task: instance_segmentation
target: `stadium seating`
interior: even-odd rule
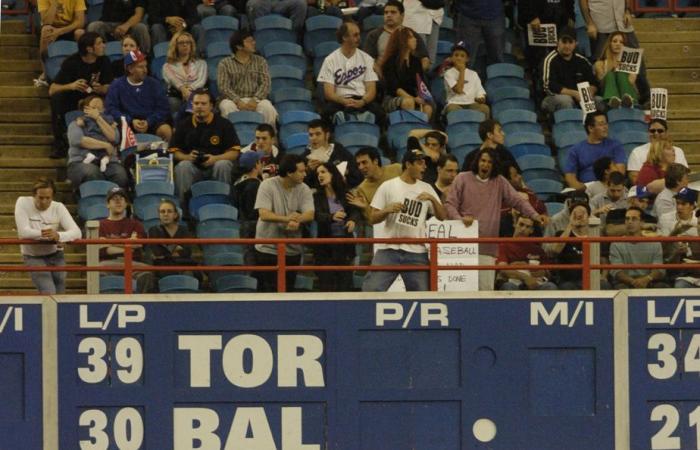
[[[191,193],[192,197],[189,203],[189,213],[193,218],[198,219],[198,212],[201,207],[211,204],[230,204],[230,187],[228,184],[213,180],[204,180],[193,184],[191,187]]]
[[[336,140],[341,137],[350,134],[366,134],[375,137],[378,141],[380,137],[380,129],[377,124],[360,121],[348,121],[336,125],[334,133]]]
[[[324,59],[331,53],[340,47],[339,43],[335,41],[329,41],[320,43],[314,46],[313,54],[314,58],[313,63],[313,67],[314,79],[317,78],[323,63]]]
[[[582,110],[573,108],[571,109],[562,109],[554,112],[554,118],[556,124],[566,122],[574,122],[580,125],[583,123],[583,114]]]
[[[306,60],[302,47],[295,43],[291,42],[271,42],[265,46],[263,53],[269,66],[275,66],[282,65],[291,66],[305,72],[307,67]]]
[[[309,142],[308,132],[299,132],[288,136],[282,141],[283,145],[288,153],[296,154],[300,154],[304,153]]]
[[[304,48],[308,54],[312,54],[316,45],[322,42],[335,42],[336,38],[335,33],[342,23],[342,19],[334,16],[321,14],[319,15],[307,18],[305,23],[304,44]]]
[[[304,78],[305,72],[295,67],[287,65],[282,65],[278,66],[270,66],[269,70],[272,86],[272,91],[283,90],[289,88],[304,88]]]
[[[100,294],[123,294],[124,290],[125,280],[123,276],[113,275],[100,276]],[[136,280],[132,280],[132,292],[136,292]]]
[[[239,22],[237,18],[223,15],[214,15],[202,19],[201,24],[205,34],[205,40],[207,44],[215,42],[223,42],[228,43],[233,32],[239,29]]]
[[[233,274],[229,274],[216,279],[214,283],[215,291],[219,293],[236,293],[257,292],[257,279],[247,275]]]
[[[360,148],[369,146],[370,147],[377,147],[379,139],[378,136],[362,133],[349,133],[340,136],[336,136],[336,142],[340,143],[347,150],[354,155]]]
[[[105,51],[105,55],[109,57],[110,61],[114,61],[119,59],[123,57],[122,49],[122,45],[120,41],[111,41],[106,43]]]
[[[447,124],[450,125],[457,123],[462,123],[462,122],[478,124],[485,120],[485,116],[482,112],[473,110],[465,109],[459,109],[461,110],[452,111],[446,115]]]
[[[254,35],[257,48],[264,49],[267,44],[274,42],[296,42],[296,38],[295,34],[292,30],[292,21],[284,16],[276,14],[271,14],[260,17],[255,20],[255,33]]]
[[[63,60],[68,56],[77,52],[78,50],[77,43],[73,41],[60,40],[49,44],[47,51],[47,59],[45,64],[46,70],[46,75],[49,80],[54,80],[60,70]]]
[[[162,293],[166,293],[170,294],[177,293],[199,293],[199,280],[193,276],[183,275],[168,275],[158,280],[159,292]]]

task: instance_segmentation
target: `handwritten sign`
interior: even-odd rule
[[[637,49],[624,47],[620,54],[619,63],[617,70],[620,72],[638,74],[641,66],[643,51],[643,49]]]
[[[590,84],[587,82],[582,82],[577,84],[577,89],[579,93],[580,97],[580,106],[583,112],[583,120],[585,121],[586,115],[592,112],[596,112],[596,108],[594,96],[592,92]]]
[[[651,94],[651,119],[660,119],[667,120],[667,115],[668,93],[667,89],[663,88],[652,88],[650,92]]]
[[[528,42],[530,46],[556,47],[557,43],[557,30],[555,24],[540,24],[539,30],[535,31],[532,26],[528,26]]]

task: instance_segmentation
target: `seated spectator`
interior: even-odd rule
[[[161,83],[157,79],[148,76],[146,57],[143,53],[137,51],[127,54],[124,59],[126,75],[115,80],[110,87],[106,99],[106,105],[107,113],[116,119],[123,116],[136,133],[148,133],[157,135],[164,141],[169,142],[172,135],[170,112],[166,93]]]
[[[446,211],[432,187],[421,180],[427,156],[419,150],[413,149],[406,152],[402,161],[402,172],[400,176],[386,182],[379,187],[371,202],[371,212],[369,221],[372,225],[384,222],[384,235],[375,237],[398,238],[419,238],[425,236],[425,224],[429,214],[440,220],[446,219]],[[405,266],[416,265],[429,265],[429,260],[426,246],[421,244],[374,244],[375,252],[372,262],[372,266],[397,265]],[[378,271],[369,271],[363,280],[362,290],[366,292],[386,292],[398,275],[401,275],[407,291],[427,291],[429,287],[428,271],[404,271],[400,272]]]
[[[698,236],[698,219],[696,215],[696,208],[698,192],[691,189],[685,188],[676,195],[676,211],[663,214],[659,219],[659,236]],[[674,264],[688,262],[697,262],[700,258],[700,242],[665,242],[663,246],[664,250],[664,262]],[[672,271],[669,278],[675,280],[674,288],[692,288],[700,286],[700,280],[697,269],[681,269]]]
[[[469,54],[463,42],[458,42],[452,49],[450,60],[452,67],[444,73],[444,80],[446,96],[446,104],[444,114],[461,109],[469,109],[479,111],[484,114],[486,119],[490,118],[490,109],[486,102],[486,92],[483,87],[478,73],[468,68],[469,58]]]
[[[611,157],[616,166],[616,170],[625,173],[626,154],[622,145],[618,140],[608,138],[608,129],[607,114],[597,111],[588,114],[585,119],[584,125],[587,135],[587,139],[571,147],[564,167],[565,179],[568,186],[577,190],[585,190],[585,182],[596,181],[593,169],[593,162],[605,156]]]
[[[505,49],[505,19],[503,1],[493,2],[486,0],[467,0],[456,3],[457,11],[455,18],[455,28],[458,40],[464,42],[468,45],[467,51],[469,55],[477,55],[483,45],[487,59],[487,65],[503,62]]]
[[[528,27],[539,33],[541,24],[555,24],[557,28],[560,37],[568,27],[570,29],[569,24],[575,24],[575,10],[574,6],[575,0],[569,0],[557,1],[556,3],[540,0],[519,0],[517,3],[517,15],[518,23],[526,36],[527,36]],[[530,45],[526,38],[525,54],[525,58],[532,73],[535,74],[540,68],[542,61],[550,48]],[[575,41],[575,32],[572,37]]]
[[[537,270],[536,266],[542,263],[547,263],[547,258],[540,244],[531,242],[521,242],[517,243],[507,243],[499,244],[497,265],[529,264],[533,266],[533,270],[500,270],[497,275],[501,281],[498,290],[556,290],[557,286],[551,280],[551,276],[547,270]],[[517,238],[525,238],[533,235],[535,223],[532,219],[524,216],[519,216],[515,224],[514,231],[512,237]]]
[[[361,211],[346,201],[346,194],[349,187],[333,162],[324,162],[317,166],[316,171],[318,190],[313,194],[315,214],[314,219],[317,224],[317,238],[352,238],[356,225],[361,219]],[[352,261],[355,256],[355,245],[350,243],[337,245],[327,244],[321,244],[313,246],[315,264],[320,266],[335,265],[351,265]],[[343,271],[325,271],[317,273],[321,292],[347,292],[352,290],[353,284],[353,271],[345,270]]]
[[[354,191],[348,192],[347,197],[348,202],[362,211],[366,220],[369,221],[371,211],[370,204],[378,188],[386,181],[399,176],[402,172],[401,165],[397,163],[382,167],[382,163],[377,149],[372,147],[364,147],[356,152],[355,159],[358,169],[364,178]]]
[[[663,214],[677,210],[675,197],[677,193],[687,186],[689,182],[688,177],[689,171],[686,167],[676,163],[672,163],[668,167],[664,180],[664,188],[655,198],[652,214],[659,219]]]
[[[664,178],[669,165],[675,163],[675,152],[671,140],[662,139],[654,141],[650,144],[647,159],[642,166],[636,179],[637,185],[646,186],[649,191],[653,193],[658,193],[662,191],[664,187]]]
[[[255,25],[255,20],[265,15],[272,14],[280,14],[291,19],[293,28],[297,33],[302,31],[307,15],[307,4],[306,0],[246,0],[246,8],[248,16],[248,20],[252,29]]]
[[[323,110],[324,118],[330,123],[335,123],[334,118],[337,113],[356,115],[368,111],[373,113],[378,123],[384,123],[384,112],[376,100],[377,88],[376,90],[377,74],[373,71],[374,60],[366,53],[358,48],[360,43],[360,29],[354,22],[344,22],[335,34],[341,47],[328,55],[325,59],[320,70],[317,81],[323,84],[323,88],[325,103]]]
[[[193,91],[206,87],[207,77],[207,65],[206,61],[197,57],[197,51],[195,41],[191,34],[183,31],[174,34],[169,45],[166,62],[163,67],[162,72],[163,78],[168,87],[168,97],[172,113],[183,112],[187,109]]]
[[[609,258],[611,264],[663,264],[663,253],[661,243],[657,242],[613,242],[610,246],[610,254]],[[610,274],[615,289],[623,289],[666,288],[670,286],[664,280],[666,271],[658,269],[611,269]],[[641,237],[642,212],[639,208],[629,207],[625,215],[625,220],[627,236]]]
[[[235,3],[240,3],[235,0],[203,0],[197,7],[197,13],[200,19],[216,15],[229,16],[235,16],[239,10],[236,8]],[[240,28],[244,28],[243,24],[242,22]],[[239,11],[243,13],[243,8]]]
[[[429,129],[413,129],[409,133],[407,148],[411,149],[415,148],[420,149],[431,158],[426,160],[426,170],[422,180],[432,185],[437,178],[438,164],[439,158],[447,153],[446,147],[448,138],[446,133],[441,131]]]
[[[430,121],[434,110],[433,100],[427,89],[425,82],[425,75],[420,60],[415,54],[417,39],[409,28],[404,27],[392,33],[386,48],[384,56],[386,62],[383,66],[383,71],[386,93],[383,104],[385,111],[389,113],[399,109],[406,110],[417,110],[425,113]]]
[[[106,219],[100,220],[98,233],[100,238],[117,239],[141,239],[147,237],[142,223],[128,215],[128,197],[124,189],[116,187],[109,191],[106,198],[109,215]],[[124,244],[107,244],[100,247],[100,265],[105,266],[124,265]],[[155,291],[155,278],[151,272],[134,272],[134,278],[137,282],[137,292],[142,293]],[[131,244],[133,265],[144,265],[143,253],[141,244]]]
[[[306,167],[303,159],[300,155],[288,154],[282,157],[279,167],[279,176],[272,177],[263,181],[258,190],[255,205],[259,215],[256,230],[256,239],[284,238],[302,238],[302,226],[314,220],[314,204],[311,190],[303,181],[306,175]],[[262,266],[277,265],[277,246],[273,244],[255,244],[255,251],[256,264]],[[258,279],[258,292],[276,292],[278,287],[276,281],[277,274],[273,272],[258,271],[253,275]],[[303,248],[298,244],[287,244],[286,249],[286,256],[285,261],[287,266],[300,265]],[[287,291],[294,290],[297,271],[286,271],[286,279]]]
[[[397,30],[403,28],[404,14],[404,7],[403,3],[397,0],[389,0],[384,7],[382,14],[384,19],[382,27],[378,27],[368,32],[364,40],[363,50],[375,60],[374,70],[377,75],[383,74],[383,67],[385,60],[385,51],[391,35]],[[430,60],[427,49],[423,40],[417,39],[414,55],[420,60],[423,70],[426,71],[430,69]],[[417,33],[411,29],[413,35],[418,38]]]
[[[356,187],[363,179],[362,175],[358,169],[353,155],[340,144],[330,142],[331,131],[328,123],[320,119],[315,119],[308,123],[309,144],[302,155],[305,159],[307,167],[307,176],[305,182],[311,187],[316,187],[318,184],[318,177],[315,169],[324,163],[329,162],[337,167],[342,163],[346,163],[345,168],[341,174],[350,188]]]
[[[41,178],[34,183],[32,190],[33,196],[21,196],[17,198],[14,213],[18,239],[30,239],[42,242],[42,244],[20,246],[23,261],[26,266],[61,266],[65,265],[64,253],[62,244],[81,238],[81,232],[66,207],[60,202],[54,201],[55,185],[51,179]],[[40,294],[52,295],[65,293],[65,272],[44,272],[34,271],[30,273],[33,284]]]
[[[590,90],[593,96],[597,93],[597,80],[595,79],[592,66],[586,57],[576,52],[576,33],[574,29],[567,27],[559,31],[557,48],[546,56],[543,63],[542,74],[543,85],[546,96],[542,102],[542,109],[552,113],[561,109],[578,108],[581,100],[577,85],[579,83],[586,82],[590,83]],[[598,109],[602,109],[604,105],[600,97],[595,97]]]
[[[232,180],[233,161],[239,157],[240,146],[237,134],[232,123],[214,113],[213,99],[210,92],[205,90],[199,90],[193,92],[193,117],[183,119],[178,125],[169,149],[172,153],[176,162],[175,171],[175,188],[181,205],[185,205],[186,195],[194,183],[202,179],[214,179],[230,185]]]
[[[605,157],[600,158],[593,163],[593,171],[596,179],[597,180],[585,183],[586,189],[586,194],[591,198],[601,193],[604,193],[607,189],[607,184],[610,174],[616,171],[616,166],[610,157],[605,156]]]
[[[132,35],[127,34],[122,37],[121,42],[122,53],[123,57],[118,59],[111,62],[112,73],[115,79],[121,77],[125,75],[124,58],[127,54],[133,51],[141,51],[139,43]]]
[[[277,112],[271,102],[267,99],[271,88],[271,80],[267,63],[264,58],[256,54],[255,38],[248,30],[238,30],[230,37],[230,47],[233,54],[220,61],[217,68],[217,83],[220,93],[220,99],[219,108],[222,116],[226,119],[231,112],[240,111],[256,111],[263,115],[264,121],[274,127],[277,119]]]
[[[78,189],[83,182],[104,179],[111,181],[126,189],[129,181],[128,173],[120,161],[118,153],[120,138],[116,122],[111,116],[104,114],[104,104],[101,96],[91,95],[80,101],[79,106],[85,115],[72,122],[68,128],[68,136],[69,144],[67,176],[74,188]]]
[[[47,86],[49,81],[46,76],[46,71],[44,66],[44,62],[47,57],[48,46],[52,43],[58,40],[73,40],[78,41],[84,32],[86,7],[85,0],[38,0],[36,4],[40,17],[41,25],[39,49],[40,58],[42,65],[42,73],[34,82],[36,86]]]
[[[198,48],[203,49],[205,45],[204,35],[197,10],[200,0],[148,0],[148,23],[150,27],[150,34],[153,47],[158,43],[167,41],[175,34],[182,31],[189,30],[198,44]]]
[[[342,19],[344,17],[341,5],[347,2],[343,0],[307,0],[307,18],[313,17],[319,15],[328,15],[338,17]]]
[[[439,5],[444,2],[436,2],[439,4],[417,0],[403,0],[406,11],[406,16],[405,25],[419,34],[427,47],[429,57],[431,61],[437,61],[437,51],[439,32],[445,13],[444,7]]]
[[[51,158],[62,158],[66,156],[67,148],[65,117],[66,112],[78,109],[78,102],[92,93],[105,96],[113,79],[109,59],[104,55],[105,45],[101,37],[95,33],[88,32],[82,35],[78,41],[78,53],[71,55],[64,60],[60,70],[48,91],[50,99],[54,140]]]
[[[642,230],[651,233],[656,232],[658,219],[647,212],[650,208],[650,202],[652,199],[652,194],[644,187],[634,186],[629,189],[627,197],[627,207],[623,209],[614,209],[608,212],[606,216],[605,225],[602,231],[602,235],[609,236],[624,236],[626,233],[625,216],[627,208],[631,207],[637,207],[643,211],[642,220]]]
[[[605,49],[601,57],[594,65],[594,69],[596,77],[599,81],[602,91],[603,101],[611,108],[617,108],[621,106],[628,108],[632,107],[638,102],[639,94],[636,84],[637,78],[637,74],[618,71],[619,61],[623,47],[626,47],[626,38],[624,33],[620,32],[615,32],[610,34],[605,45]]]
[[[193,237],[186,225],[180,224],[180,215],[176,205],[172,200],[166,199],[162,199],[158,208],[160,224],[152,227],[148,231],[148,238],[171,239],[180,239]],[[147,249],[150,253],[153,265],[174,266],[191,266],[199,264],[192,257],[192,245],[186,244],[179,244],[175,240],[173,244],[153,244],[148,246]],[[156,276],[160,278],[177,273],[183,273],[188,275],[192,275],[192,271],[180,272],[165,272],[157,271]]]
[[[262,153],[254,151],[242,152],[239,158],[239,171],[243,173],[234,183],[232,190],[232,202],[238,211],[238,220],[240,225],[239,234],[241,238],[255,238],[256,228],[259,215],[255,205],[258,190],[261,183],[262,169],[262,165],[261,161]],[[255,260],[254,246],[246,244],[244,254],[245,265],[255,265]]]
[[[439,195],[440,199],[443,203],[446,201],[447,197],[459,170],[459,166],[457,158],[453,155],[449,154],[442,154],[438,160],[437,165],[437,176],[435,182],[430,184]]]
[[[498,174],[508,178],[509,174],[505,171],[507,166],[512,165],[516,167],[519,172],[521,170],[515,159],[508,149],[504,146],[505,142],[505,134],[501,125],[498,121],[491,119],[485,119],[479,126],[479,135],[483,142],[482,145],[467,154],[462,165],[462,171],[470,171],[482,149],[489,149],[493,150],[498,169]]]
[[[605,226],[607,214],[614,209],[627,209],[627,190],[625,187],[625,177],[622,173],[616,172],[612,172],[609,177],[606,191],[591,198],[590,203],[590,207],[594,216],[598,217],[601,221],[601,226]]]
[[[102,14],[99,20],[91,22],[87,27],[87,31],[98,33],[105,42],[113,40],[121,40],[127,35],[133,36],[140,45],[140,49],[145,53],[149,53],[151,49],[150,37],[147,25],[143,21],[146,10],[146,0],[105,0],[102,5]]]
[[[668,140],[669,138],[667,131],[667,121],[656,118],[651,120],[648,127],[649,135],[649,143],[643,144],[633,149],[628,158],[627,167],[627,173],[632,185],[636,185],[639,171],[647,159],[651,144],[658,140]],[[689,167],[683,150],[673,145],[674,154],[674,162],[678,163],[684,166]]]
[[[565,197],[564,202],[564,208],[560,211],[552,216],[550,221],[544,231],[544,236],[548,237],[555,236],[560,232],[564,230],[570,222],[571,210],[572,207],[577,204],[585,204],[590,210],[589,201],[589,196],[583,191],[578,191],[570,189],[570,190],[564,193]],[[555,244],[544,244],[545,249],[549,252],[548,248]]]
[[[257,126],[255,132],[255,141],[246,146],[241,149],[241,154],[252,151],[260,153],[261,173],[262,180],[278,175],[278,169],[279,161],[282,156],[278,147],[274,144],[276,135],[275,130],[271,125],[264,123]]]
[[[508,173],[506,178],[519,196],[528,201],[533,208],[541,215],[547,215],[547,210],[545,204],[539,198],[536,193],[526,186],[519,168],[511,162],[507,162],[504,171]],[[501,218],[499,236],[508,237],[512,237],[515,230],[515,224],[520,214],[516,209],[510,208],[504,208],[501,212]],[[539,225],[534,225],[533,232],[535,236],[541,236],[542,232]]]

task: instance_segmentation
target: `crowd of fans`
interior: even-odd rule
[[[526,45],[534,96],[540,100],[544,117],[561,109],[576,108],[581,100],[577,83],[589,82],[599,110],[585,116],[586,139],[571,148],[562,171],[568,188],[563,209],[550,217],[542,201],[527,187],[515,157],[506,147],[503,126],[492,117],[478,68],[472,65],[481,48],[490,64],[504,61],[504,9],[501,1],[471,0],[456,2],[454,16],[458,40],[446,61],[435,67],[438,30],[446,12],[440,0],[362,1],[356,19],[381,11],[385,24],[368,32],[362,44],[360,23],[347,18],[336,32],[340,47],[325,58],[317,76],[319,119],[308,122],[309,144],[302,154],[286,153],[276,146],[278,114],[270,99],[271,81],[267,61],[259,52],[252,29],[256,18],[273,12],[288,16],[301,37],[307,15],[338,14],[340,3],[296,0],[181,0],[105,0],[101,19],[85,26],[85,0],[39,0],[42,59],[49,44],[58,39],[76,39],[79,51],[65,60],[49,87],[55,143],[52,157],[67,157],[67,176],[76,190],[85,181],[105,179],[118,184],[106,197],[109,216],[100,222],[100,237],[173,237],[174,245],[149,245],[133,254],[138,264],[197,264],[195,248],[177,244],[177,239],[191,236],[187,203],[193,183],[211,178],[232,186],[231,202],[238,208],[241,238],[274,238],[310,236],[353,237],[375,224],[375,236],[405,238],[424,236],[427,217],[460,220],[467,226],[478,220],[480,237],[591,236],[591,223],[600,222],[600,233],[613,236],[698,235],[696,214],[697,192],[688,188],[688,166],[682,150],[673,146],[665,121],[656,118],[649,123],[650,143],[636,148],[628,158],[621,143],[609,137],[606,109],[638,106],[646,101],[649,89],[643,66],[639,76],[616,70],[622,46],[638,46],[624,0],[580,0],[594,52],[593,63],[578,52],[572,1],[519,0],[521,26],[536,29],[548,22],[558,26],[557,48],[548,52]],[[480,271],[479,289],[581,289],[580,271],[546,271],[533,267],[546,262],[581,263],[580,243],[547,244],[480,244],[479,264],[531,264],[532,270]],[[129,163],[120,158],[120,144],[129,132],[154,134],[166,143],[175,163],[174,182],[177,201],[165,200],[158,205],[160,224],[148,230],[130,213],[133,184]],[[38,180],[31,196],[18,198],[15,212],[19,237],[46,241],[21,247],[28,265],[62,265],[62,244],[81,236],[78,227],[62,204],[52,200],[56,190],[51,180]],[[415,129],[408,135],[407,150],[388,165],[379,147],[364,147],[352,153],[333,140],[334,124],[370,117],[384,130],[388,114],[396,110],[424,112],[433,128]],[[219,98],[205,88],[210,71],[200,53],[205,44],[200,19],[214,14],[235,15],[246,25],[230,37],[231,55],[221,60],[216,69]],[[693,244],[663,244],[620,242],[601,248],[602,258],[613,263],[651,263],[693,261]],[[449,139],[444,127],[445,114],[463,109],[479,110],[486,117],[479,127],[480,144],[461,161],[446,150]],[[668,274],[660,270],[635,269],[604,272],[602,286],[639,287],[674,285],[684,287],[700,284],[692,271]],[[299,265],[304,254],[312,254],[317,265],[351,265],[357,253],[355,245],[289,245],[286,249],[287,265]],[[373,265],[427,265],[426,246],[406,244],[375,244]],[[241,142],[228,113],[254,110],[264,117],[252,142]],[[245,264],[276,265],[277,246],[259,243],[244,250]],[[319,272],[320,290],[352,290],[352,271]],[[33,272],[32,277],[41,293],[60,293],[65,289],[61,272]],[[149,75],[149,50],[169,39],[169,47],[161,81]],[[362,290],[386,291],[399,273],[373,270],[366,275]],[[428,76],[443,76],[447,100],[441,109],[427,90]],[[400,273],[408,290],[427,290],[427,272],[408,270]],[[101,265],[122,264],[124,246],[108,245],[100,250]],[[113,63],[104,55],[106,39],[121,39],[124,58]],[[276,291],[275,272],[256,272],[259,292]],[[139,272],[138,290],[151,293],[161,273]],[[297,271],[287,271],[287,287],[293,287]],[[80,113],[66,126],[66,114],[77,109]]]

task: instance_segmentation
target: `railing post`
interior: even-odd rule
[[[429,263],[430,267],[429,271],[430,291],[438,291],[438,270],[437,272],[438,259],[437,242],[433,241],[429,245]]]
[[[93,271],[89,271],[86,275],[87,285],[86,290],[87,294],[99,294],[99,272]],[[98,246],[94,244],[86,245],[86,264],[93,267],[99,265],[99,251]],[[87,239],[97,239],[99,236],[99,221],[93,220],[86,222],[86,234]]]
[[[589,219],[589,236],[599,237],[601,234],[601,220],[594,216]],[[600,242],[591,243],[590,250],[589,260],[592,265],[600,264]],[[590,277],[590,290],[600,290],[601,271],[598,268],[597,270],[589,271]]]
[[[132,270],[133,268],[133,250],[130,244],[126,244],[124,248],[124,281],[125,285],[124,290],[125,294],[132,294],[133,292],[132,286],[133,274]]]
[[[590,250],[591,243],[588,241],[583,241],[582,244],[582,282],[582,286],[583,290],[590,290],[591,288],[590,268],[591,262],[590,264],[591,248]]]
[[[287,291],[286,280],[286,245],[283,243],[277,243],[277,263],[278,267],[277,278],[277,282],[278,292],[282,292],[282,293]]]

